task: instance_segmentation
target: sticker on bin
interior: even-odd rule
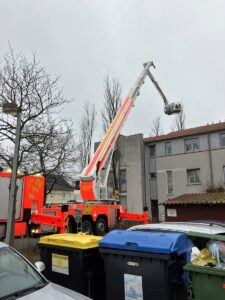
[[[125,296],[125,300],[143,300],[143,295],[142,280],[142,276],[133,275],[129,274],[124,274],[124,278]]]
[[[57,253],[52,253],[52,271],[60,273],[67,275],[69,275],[69,261],[68,256],[56,254]]]

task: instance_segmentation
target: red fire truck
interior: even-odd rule
[[[124,101],[121,106],[113,121],[96,151],[89,164],[83,171],[80,177],[80,193],[84,203],[76,203],[65,205],[51,205],[47,207],[43,207],[43,197],[40,201],[41,188],[38,195],[34,196],[34,192],[36,188],[29,186],[26,193],[31,197],[25,196],[29,201],[24,199],[17,205],[22,207],[17,216],[17,222],[26,224],[29,219],[30,231],[37,234],[47,230],[60,230],[60,232],[75,232],[80,230],[91,233],[92,232],[98,235],[103,235],[111,227],[115,226],[120,219],[126,219],[148,222],[148,212],[144,210],[143,214],[129,213],[125,211],[125,207],[119,204],[119,202],[113,199],[107,199],[107,183],[114,146],[123,125],[130,111],[134,105],[135,100],[140,93],[140,89],[147,75],[149,77],[159,92],[164,102],[164,112],[169,115],[175,113],[179,113],[181,108],[180,103],[173,103],[169,104],[164,94],[150,71],[150,67],[154,66],[153,62],[146,62],[143,70]],[[27,178],[21,179],[25,185],[32,181],[35,187],[38,183],[36,182],[37,178],[33,176]],[[28,214],[25,218],[25,207],[22,203],[26,203],[26,200],[29,205],[31,216]],[[39,204],[35,206],[35,199]],[[22,190],[26,191],[26,187]]]
[[[180,103],[173,103],[169,104],[164,94],[150,71],[150,67],[155,67],[152,61],[144,64],[144,68],[121,106],[109,128],[87,167],[83,171],[80,177],[80,193],[84,202],[79,204],[70,204],[66,206],[53,205],[48,208],[44,208],[40,215],[32,214],[30,222],[49,225],[48,221],[52,218],[62,230],[75,231],[80,228],[84,231],[93,232],[98,235],[102,235],[106,232],[108,228],[116,225],[118,219],[128,219],[148,222],[148,213],[144,210],[143,214],[127,213],[124,206],[112,199],[107,199],[107,183],[114,146],[123,125],[129,113],[134,105],[136,99],[140,92],[140,89],[146,77],[149,77],[163,99],[164,103],[164,112],[169,115],[180,112],[181,108]],[[52,217],[46,216],[46,214],[53,215]],[[64,216],[62,214],[64,210]]]
[[[32,213],[36,213],[43,208],[44,190],[44,178],[41,176],[18,176],[17,183],[16,209],[15,214],[15,236],[24,236],[27,234],[27,230],[30,219]],[[0,238],[3,238],[5,236],[6,228],[8,213],[9,193],[9,189],[11,177],[11,172],[0,172],[0,203],[1,207],[0,212]]]

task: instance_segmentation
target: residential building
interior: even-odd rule
[[[145,152],[145,166],[146,188],[146,199],[154,220],[157,220],[158,214],[160,219],[165,219],[164,208],[161,204],[165,200],[185,194],[205,193],[207,187],[224,184],[225,172],[225,122],[215,124],[207,125],[169,133],[168,134],[154,137],[144,138]]]
[[[167,200],[186,194],[195,194],[204,193],[207,187],[218,185],[222,186],[225,182],[225,121],[220,123],[202,126],[168,133],[160,136],[144,138],[142,134],[138,134],[129,136],[120,136],[119,143],[120,162],[119,166],[121,174],[121,203],[124,204],[129,212],[142,212],[143,206],[148,206],[152,221],[165,220],[165,209],[162,203]],[[110,190],[110,175],[109,178],[108,198],[112,197]]]
[[[67,202],[75,199],[74,192],[74,188],[60,175],[49,175],[46,180],[46,187],[47,191],[52,191],[48,194],[47,195],[46,200],[46,204],[55,203],[55,204],[60,203],[67,203]]]

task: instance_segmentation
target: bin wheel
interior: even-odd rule
[[[85,233],[92,234],[93,232],[93,226],[91,222],[92,221],[87,220],[83,220],[85,221],[82,221],[82,232],[87,232]]]
[[[97,219],[97,220],[95,224],[95,234],[99,236],[102,236],[106,234],[107,230],[107,223],[105,219],[104,218],[101,218]]]

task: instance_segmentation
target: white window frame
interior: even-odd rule
[[[149,154],[151,158],[156,157],[156,145],[155,144],[153,145],[149,145]],[[151,153],[151,150],[154,149],[154,154]]]
[[[121,168],[119,172],[120,172],[120,182],[121,194],[127,193],[127,172],[126,168]],[[125,189],[122,190],[122,186],[123,188],[125,185]],[[124,175],[122,178],[122,174]]]
[[[197,137],[193,138],[185,139],[184,141],[185,153],[189,153],[196,152],[200,151],[200,147],[199,138]],[[189,142],[191,147],[189,151],[187,148],[188,142]],[[198,145],[198,149],[194,149],[194,144],[197,144]],[[197,141],[197,143],[194,142]]]
[[[221,132],[223,133],[220,133],[220,144],[222,148],[225,148],[225,144],[222,143],[223,138],[222,137],[223,135],[225,139],[225,132]]]
[[[167,170],[169,171],[166,171],[167,175],[167,189],[168,195],[173,195],[173,190],[174,192],[173,185],[173,172],[171,170]],[[168,177],[171,176],[171,178]]]
[[[223,166],[223,181],[225,184],[225,166]]]
[[[190,185],[196,185],[201,184],[200,175],[200,168],[195,168],[197,169],[187,169],[187,184]],[[191,173],[192,171],[192,175]]]
[[[172,143],[170,142],[165,142],[165,155],[171,155],[172,153]],[[169,145],[170,152],[167,152],[167,145]]]

